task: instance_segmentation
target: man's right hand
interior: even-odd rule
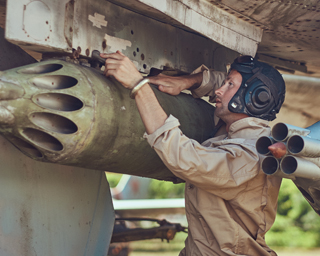
[[[182,76],[169,76],[161,74],[154,76],[148,77],[150,81],[150,83],[157,85],[159,90],[166,93],[173,95],[177,95],[182,91],[188,89],[192,87],[196,87],[196,88],[200,86],[202,81],[202,73],[199,73],[190,75]]]
[[[131,89],[139,83],[143,78],[142,76],[135,66],[131,60],[119,51],[115,52],[117,53],[101,53],[100,56],[101,57],[106,59],[105,64],[105,69],[104,73],[106,77],[112,76],[120,82],[125,88],[130,89]]]

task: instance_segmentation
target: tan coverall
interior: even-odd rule
[[[234,122],[230,127],[228,134],[212,138],[201,144],[184,136],[179,128],[179,121],[170,115],[164,125],[150,135],[145,135],[149,143],[156,151],[167,167],[177,176],[186,181],[185,200],[186,213],[189,227],[188,236],[185,242],[185,248],[180,252],[180,256],[249,255],[260,256],[277,254],[266,245],[264,238],[265,234],[270,228],[274,222],[276,214],[278,194],[281,182],[281,178],[265,175],[260,169],[259,157],[254,145],[259,136],[270,136],[270,129],[266,120],[250,117]],[[221,85],[222,73],[213,72],[201,67],[204,73],[202,86],[193,92],[194,96],[213,95],[214,90]]]

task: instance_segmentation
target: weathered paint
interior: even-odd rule
[[[98,13],[94,13],[93,17],[92,15],[89,15],[88,17],[89,21],[93,22],[92,23],[92,26],[94,26],[98,28],[102,28],[100,27],[102,26],[106,27],[108,22],[105,20],[105,16]]]
[[[118,50],[122,51],[127,49],[127,47],[131,47],[132,45],[132,43],[128,40],[123,39],[111,36],[106,34],[104,38],[106,41],[106,46],[108,46],[110,52],[116,52]]]
[[[67,255],[106,256],[113,229],[114,215],[109,186],[105,176],[103,172],[80,168],[49,164],[35,161],[27,157],[20,152],[0,135],[0,160],[1,164],[0,173],[0,222],[0,256],[11,256],[20,255],[29,256],[44,255],[48,256]]]
[[[72,43],[73,41],[73,30],[74,12],[74,0],[70,0],[67,4],[66,2],[65,10],[64,23],[64,36],[68,46],[71,49],[73,45]]]
[[[7,109],[3,106],[0,106],[0,125],[5,125],[5,126],[14,124],[14,117],[12,113]]]
[[[58,60],[50,60],[6,71],[1,75],[0,79],[8,88],[13,83],[20,86],[11,88],[18,90],[23,87],[25,93],[19,98],[0,101],[0,106],[4,106],[14,117],[14,124],[0,126],[0,131],[10,141],[24,153],[36,160],[84,167],[92,169],[123,173],[177,182],[177,178],[167,169],[154,151],[142,137],[145,130],[135,103],[129,96],[129,91],[113,79],[108,79],[100,72],[94,69],[81,66]],[[153,89],[160,103],[168,114],[172,114],[179,119],[182,131],[188,136],[200,142],[209,138],[214,127],[214,107],[206,102],[183,93],[178,96],[172,96]]]
[[[262,29],[257,27],[234,16],[212,4],[205,1],[197,1],[183,0],[179,1],[163,0],[159,1],[145,0],[139,0],[139,2],[147,5],[169,16],[188,28],[193,30],[211,39],[216,42],[242,54],[248,54],[254,56],[256,52],[258,44],[261,40],[262,36]]]
[[[7,7],[6,38],[10,41],[31,50],[48,53],[55,52],[69,54],[73,53],[73,58],[90,57],[93,50],[98,50],[102,52],[111,52],[120,50],[138,65],[139,72],[148,73],[151,68],[178,70],[184,72],[191,72],[203,63],[208,67],[225,71],[225,66],[232,61],[239,54],[201,35],[184,25],[176,26],[170,25],[171,23],[159,21],[138,13],[119,6],[108,1],[94,0],[89,2],[86,0],[72,1],[65,0],[61,1],[42,0],[42,5],[48,6],[50,14],[50,20],[44,20],[42,16],[33,20],[41,23],[39,27],[50,28],[48,37],[47,32],[36,35],[39,31],[34,31],[35,37],[28,35],[19,24],[25,24],[22,18],[24,11],[24,6],[28,4],[28,0],[17,1],[8,0]],[[36,13],[25,12],[31,25],[34,17],[38,17]],[[228,53],[222,59],[215,56],[221,50]],[[191,13],[200,23],[197,13]],[[211,22],[209,18],[203,16],[206,22]],[[167,15],[162,13],[162,16],[168,17]],[[212,31],[206,30],[205,33],[209,31],[212,35]],[[235,32],[230,32],[233,36]]]
[[[36,41],[47,41],[50,37],[52,29],[52,16],[54,15],[51,11],[48,5],[41,1],[33,1],[24,5],[23,16],[23,27],[22,29],[25,33],[27,37],[31,37]]]
[[[56,1],[42,0],[49,8],[53,14],[51,38],[45,38],[44,42],[32,40],[19,24],[23,24],[23,7],[29,4],[28,0],[15,1],[9,0],[7,6],[7,37],[13,42],[38,51],[59,51],[70,52],[80,46],[89,57],[92,50],[109,51],[103,46],[103,38],[105,34],[131,41],[133,46],[125,52],[134,61],[132,54],[136,49],[147,46],[151,37],[170,45],[165,38],[173,38],[168,27],[172,27],[180,32],[180,28],[193,33],[191,37],[198,37],[197,47],[203,49],[211,49],[199,39],[199,33],[222,45],[240,53],[253,55],[257,53],[277,58],[287,65],[286,69],[294,71],[308,66],[308,73],[312,72],[319,76],[320,57],[318,58],[319,52],[320,6],[319,1],[314,0],[307,3],[303,0],[292,1],[288,0],[279,1],[249,0],[181,0],[177,1],[169,0],[112,0],[108,1],[92,0],[89,5],[88,0],[72,1]],[[146,62],[139,60],[139,70],[148,72],[152,66],[156,68],[169,66],[175,69],[190,72],[190,68],[184,69],[185,63],[180,55],[175,58],[166,55],[163,62],[159,63],[158,59],[164,56],[164,51],[176,53],[171,47],[161,47],[157,44],[153,44],[153,49],[161,49],[155,53],[149,50],[144,52],[148,57]],[[99,32],[89,19],[82,18],[97,13],[106,16],[110,25],[108,29],[102,26]],[[156,19],[168,25],[163,27],[166,32],[165,37],[159,28]],[[4,6],[0,5],[0,26],[4,26],[4,22],[1,18],[4,13]],[[175,38],[176,46],[184,48],[183,43]],[[64,8],[64,4],[71,4],[75,8]],[[202,57],[202,63],[208,64],[206,59]],[[137,38],[136,34],[138,30],[142,30]],[[295,62],[295,66],[290,65],[291,60]],[[138,21],[144,19],[143,24]],[[191,53],[186,51],[183,55]],[[302,66],[296,70],[297,65]],[[101,10],[105,10],[104,14]]]

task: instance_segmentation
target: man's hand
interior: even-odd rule
[[[123,54],[119,51],[115,52],[117,53],[113,53],[109,54],[105,53],[100,54],[101,57],[106,59],[105,65],[105,69],[104,73],[107,77],[112,76],[122,84],[125,88],[130,89],[131,89],[140,82],[143,78],[135,66],[130,60],[130,59]]]
[[[145,126],[147,134],[151,134],[164,124],[166,119],[167,119],[167,115],[162,108],[159,103],[153,91],[147,83],[137,92],[135,99],[141,118]],[[106,58],[105,65],[105,69],[104,73],[107,77],[112,76],[116,79],[126,88],[131,89],[139,83],[143,78],[133,63],[124,55],[119,51],[115,53],[107,54],[100,54],[101,58]]]
[[[178,95],[183,89],[184,91],[183,84],[184,86],[182,79],[179,77],[174,77],[161,74],[158,75],[149,77],[150,83],[157,85],[159,90],[166,93],[173,95]]]
[[[152,77],[148,77],[150,81],[150,83],[157,85],[158,85],[158,89],[163,92],[173,95],[177,95],[182,91],[188,89],[192,87],[196,87],[196,88],[200,86],[202,81],[202,73],[197,73],[197,74],[182,76],[174,77],[161,74]]]

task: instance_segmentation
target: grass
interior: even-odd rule
[[[160,239],[132,242],[130,243],[131,253],[128,255],[133,256],[175,256],[179,255],[180,250],[184,247],[184,241],[187,235],[183,233],[178,233],[174,239],[168,243],[164,240],[162,243]],[[278,256],[320,256],[320,248],[309,249],[297,248],[284,248],[272,248],[277,252]]]
[[[143,256],[150,255],[158,256],[156,255],[167,256],[178,255],[180,251],[184,248],[184,240],[186,239],[187,235],[186,233],[177,233],[174,239],[168,242],[166,241],[161,241],[160,239],[156,239],[143,241],[139,241],[130,243],[130,247],[132,251],[131,250],[130,256]]]

